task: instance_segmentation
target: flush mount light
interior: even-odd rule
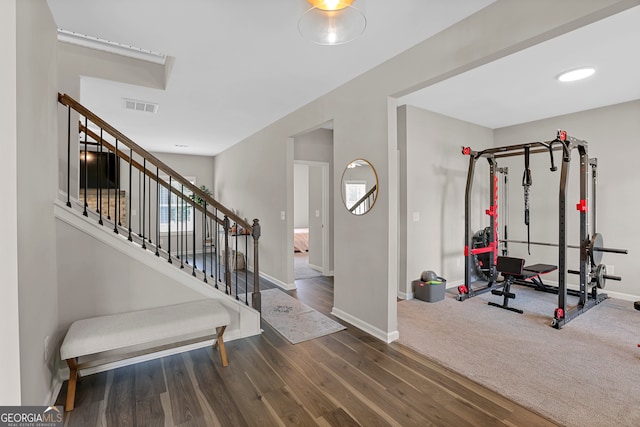
[[[594,74],[595,73],[595,69],[591,67],[582,68],[573,70],[561,74],[556,78],[561,82],[571,82],[584,79]]]
[[[316,44],[325,45],[337,45],[346,43],[352,41],[364,32],[367,23],[366,18],[363,13],[351,4],[356,0],[307,0],[312,6],[308,11],[303,14],[298,23],[298,28],[302,36]]]
[[[355,0],[307,0],[312,6],[324,10],[340,10],[345,8],[351,5]]]

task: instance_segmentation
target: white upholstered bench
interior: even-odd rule
[[[222,365],[227,367],[228,363],[223,338],[224,331],[230,322],[229,313],[219,301],[208,299],[168,306],[78,320],[71,325],[64,339],[60,350],[61,358],[67,361],[70,371],[65,411],[73,411],[76,385],[80,370],[184,345],[215,339],[214,348],[219,347]]]

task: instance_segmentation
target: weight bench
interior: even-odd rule
[[[537,287],[546,286],[542,282],[540,275],[546,273],[556,270],[557,266],[545,264],[536,264],[524,267],[525,260],[521,258],[517,258],[504,256],[497,257],[496,269],[503,275],[505,281],[502,289],[493,289],[491,293],[499,296],[503,296],[503,303],[499,304],[494,302],[488,302],[488,304],[497,307],[523,314],[522,310],[509,306],[509,300],[516,297],[515,293],[510,292],[511,285],[517,281],[522,281],[531,280]]]
[[[76,383],[80,376],[79,371],[84,369],[181,346],[214,339],[214,348],[219,347],[222,366],[227,366],[228,362],[222,334],[230,323],[230,315],[221,303],[213,299],[207,299],[168,306],[78,320],[71,325],[63,341],[60,351],[61,358],[67,362],[70,370],[65,412],[73,410],[74,406]]]
[[[542,281],[541,275],[557,270],[557,266],[548,264],[535,264],[526,266],[523,268],[525,278],[521,279],[516,279],[514,283],[527,286],[533,286],[536,290],[546,292],[558,294],[558,288],[553,286],[547,285]]]

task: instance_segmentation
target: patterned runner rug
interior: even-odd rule
[[[261,291],[262,305],[262,318],[282,335],[293,344],[330,334],[347,328],[346,327],[308,306],[300,302],[279,289],[270,289]]]

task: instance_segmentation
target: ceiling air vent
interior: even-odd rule
[[[128,99],[124,99],[124,107],[127,109],[144,112],[152,113],[156,113],[158,109],[159,105],[157,104],[144,101]]]

